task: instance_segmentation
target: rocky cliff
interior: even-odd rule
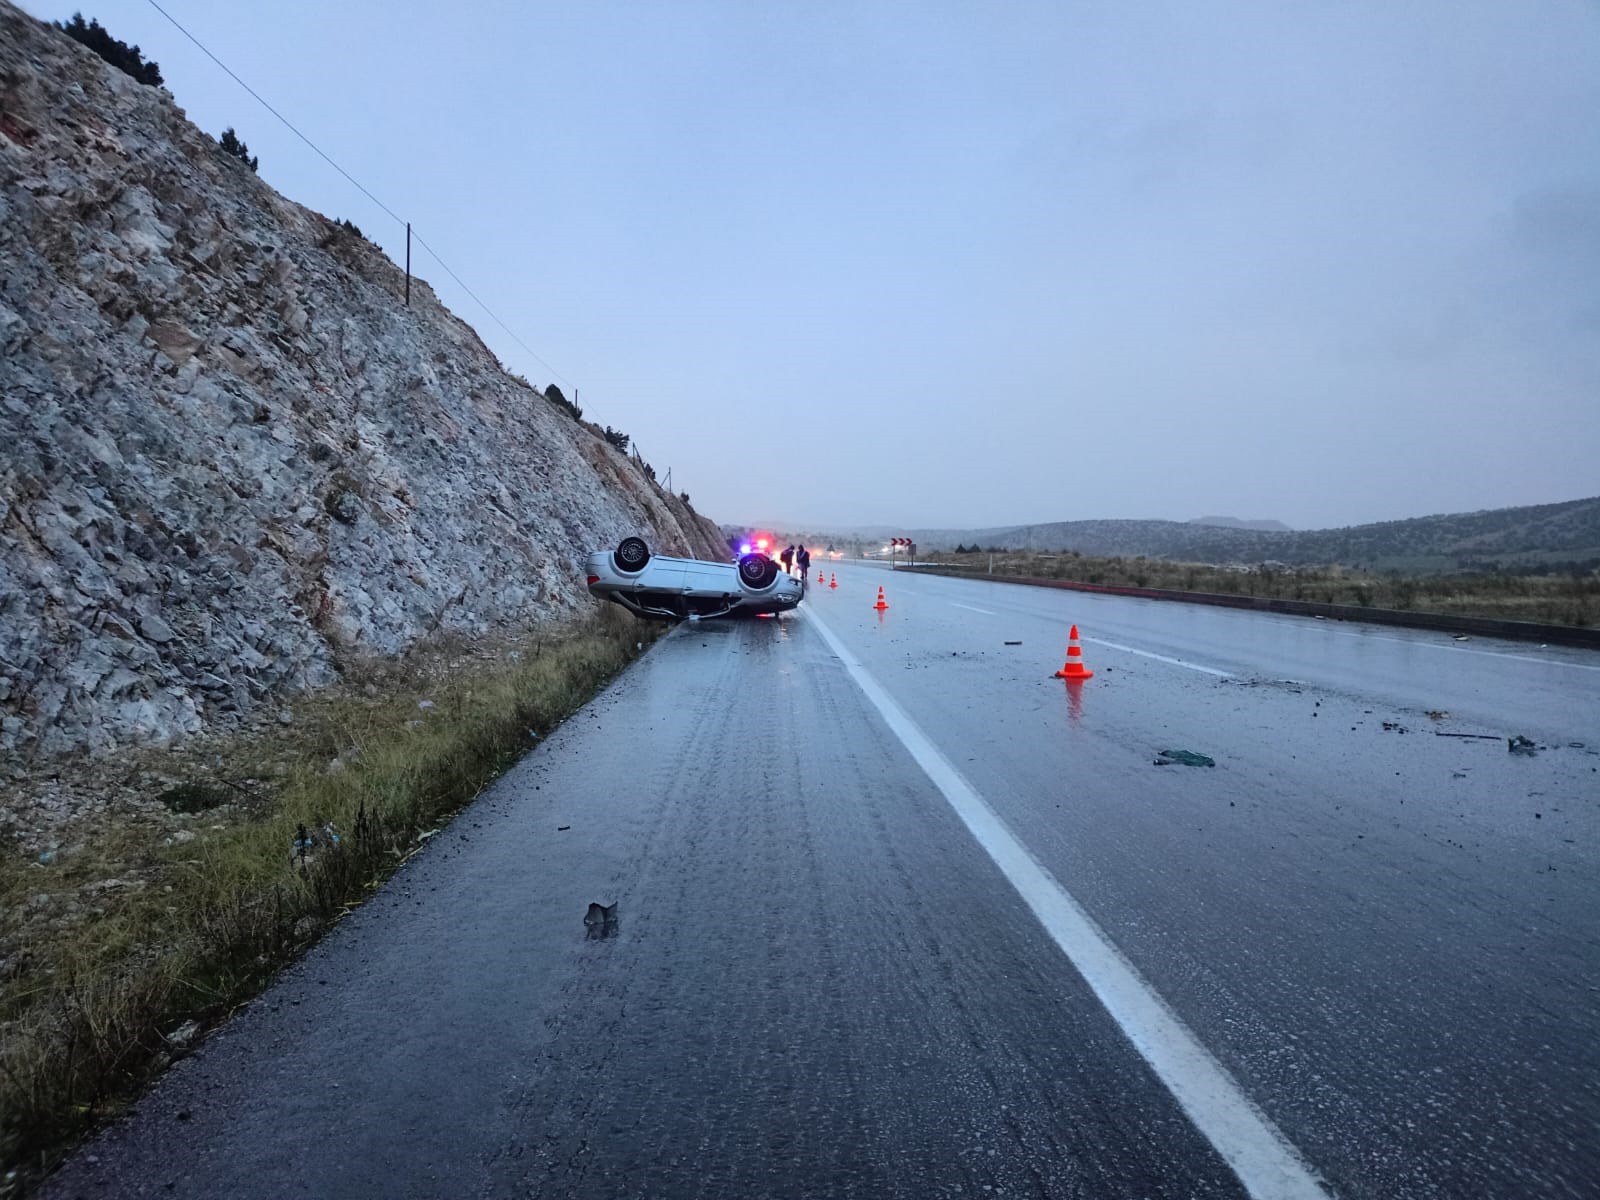
[[[588,428],[506,373],[476,335],[416,279],[405,307],[403,273],[368,241],[279,195],[188,121],[165,90],[139,84],[71,40],[0,1],[0,754],[16,759],[169,739],[244,715],[280,694],[327,685],[349,659],[394,655],[441,632],[473,636],[560,619],[589,608],[578,559],[635,531],[666,552],[721,555],[718,531]]]

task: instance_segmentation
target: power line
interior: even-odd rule
[[[405,222],[322,150],[203,44],[154,0],[146,1],[171,23],[226,73],[292,132],[394,220],[404,226]]]
[[[149,4],[286,127],[365,196],[403,227],[409,225],[326,153],[203,44],[155,0],[146,0]],[[570,381],[533,350],[480,298],[421,236],[412,229],[411,235],[439,265],[517,344],[562,382],[573,388]]]
[[[494,313],[427,243],[414,229],[411,235],[465,292],[476,301],[514,341],[558,379],[572,387],[571,383],[531,348]]]

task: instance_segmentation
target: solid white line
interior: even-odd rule
[[[1128,653],[1156,660],[1222,678],[1234,678],[1232,673],[1139,649],[1097,638],[1084,636],[1081,640]]]
[[[1562,659],[1550,658],[1471,648],[1457,645],[1449,645],[1428,641],[1393,637],[1335,629],[1326,630],[1336,635],[1367,640],[1375,640],[1422,648],[1473,654],[1552,666],[1560,666],[1583,670],[1600,671],[1600,665],[1577,663]]]
[[[1327,1195],[1303,1158],[1147,982],[1080,905],[1045,868],[812,610],[802,615],[817,628],[869,700],[1005,876],[1191,1120],[1239,1178],[1249,1196],[1261,1200],[1326,1200]]]
[[[992,611],[956,602],[951,602],[953,606],[975,612],[987,615],[999,615]]]

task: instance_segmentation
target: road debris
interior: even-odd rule
[[[584,918],[587,937],[591,939],[603,939],[615,936],[618,929],[618,903],[607,906],[592,901]]]
[[[1445,719],[1451,716],[1450,712],[1443,710],[1426,710],[1425,715],[1431,719],[1436,721]]]
[[[1508,753],[1532,756],[1537,753],[1538,747],[1535,742],[1523,735],[1518,735],[1507,739]]]
[[[1436,736],[1461,739],[1477,740],[1500,741],[1499,735],[1493,735],[1466,733],[1460,733],[1440,731],[1435,731]]]
[[[1153,765],[1162,766],[1178,764],[1190,766],[1196,766],[1215,767],[1215,760],[1206,755],[1183,749],[1159,750],[1159,755],[1154,761]]]
[[[1021,640],[1006,640],[1003,645],[1012,646],[1019,646],[1023,644]]]
[[[1383,730],[1388,731],[1394,731],[1404,735],[1410,731],[1405,727],[1397,722],[1381,721]]]

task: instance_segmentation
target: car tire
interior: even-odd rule
[[[763,591],[769,588],[778,578],[780,571],[779,564],[765,554],[751,553],[740,557],[738,565],[738,573],[741,585],[752,591]]]
[[[642,538],[631,536],[623,540],[614,552],[613,561],[618,571],[627,574],[634,574],[644,569],[651,557],[648,546]]]

